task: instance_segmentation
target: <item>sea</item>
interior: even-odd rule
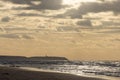
[[[37,71],[46,71],[62,73],[67,73],[80,76],[90,77],[94,77],[101,78],[109,80],[120,80],[120,61],[72,61],[72,63],[56,64],[33,64],[35,63],[31,64],[24,64],[20,65],[16,64],[15,63],[16,67],[23,69],[25,69]],[[8,64],[7,66],[9,66]]]
[[[71,64],[67,63],[69,64],[56,64],[58,65],[53,64],[49,65],[51,64],[38,65],[40,66],[35,65],[38,67],[20,67],[23,69],[35,70],[40,71],[38,70],[43,71],[48,71],[46,72],[50,71],[54,72],[67,73],[80,76],[90,77],[94,77],[101,78],[109,80],[120,80],[120,61],[73,61],[73,63]]]

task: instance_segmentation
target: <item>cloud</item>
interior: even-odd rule
[[[43,15],[35,13],[22,13],[18,14],[15,15],[19,16],[43,16]]]
[[[85,14],[91,12],[97,13],[98,12],[104,12],[111,11],[116,12],[120,12],[120,7],[119,9],[120,5],[119,6],[120,2],[119,0],[110,2],[96,3],[98,2],[88,3],[83,4],[78,8],[78,12],[81,14]]]
[[[62,5],[62,0],[5,0],[11,2],[15,4],[22,4],[20,5],[25,4],[29,5],[29,7],[23,8],[20,9],[25,9],[29,10],[33,9],[31,10],[47,10],[45,9],[50,10],[57,10],[62,8],[66,6]],[[38,3],[41,3],[36,5],[34,2],[34,1],[38,1]]]
[[[68,9],[64,14],[58,15],[56,16],[61,17],[63,16],[61,15],[66,16],[70,16],[72,18],[82,18],[82,16],[88,13],[94,13],[105,12],[109,12],[109,11],[113,12],[117,14],[118,13],[120,13],[120,4],[119,6],[120,2],[119,0],[114,0],[116,1],[105,1],[101,3],[97,2],[89,2],[81,4],[78,8],[79,9],[71,8],[73,9]]]
[[[68,17],[72,19],[78,19],[76,18],[82,19],[82,15],[78,13],[76,13],[76,9],[69,9],[71,10],[67,10],[64,14],[60,14],[53,17],[58,18],[64,18]]]
[[[15,34],[1,34],[0,37],[6,38],[19,39],[21,38],[17,35]]]
[[[109,33],[113,34],[116,33],[120,33],[120,29],[105,29],[105,32],[104,30],[102,31],[98,31],[98,33],[103,33],[108,34],[106,33],[111,34]]]
[[[23,36],[22,34],[22,38],[27,39],[33,39],[35,38],[29,35],[24,34]]]
[[[24,12],[23,13],[15,14],[18,16],[26,17],[24,16],[29,17],[36,17],[34,16],[39,17],[51,17],[53,16],[46,15],[39,13],[28,13]]]
[[[5,0],[3,1],[7,1],[17,4],[32,4],[31,1],[35,1],[33,0]],[[38,0],[34,0],[36,1],[38,1]]]
[[[4,30],[8,32],[11,31],[27,31],[28,29],[24,27],[17,27],[11,26],[13,27],[8,26],[10,27],[5,27]]]
[[[101,21],[102,25],[107,26],[114,26],[115,29],[117,27],[120,26],[120,22],[117,22],[120,20],[116,21],[118,20],[113,20],[105,21],[103,20]]]
[[[120,41],[120,38],[116,38],[116,39],[113,40],[115,41]]]
[[[30,35],[24,34],[0,34],[0,37],[4,38],[17,39],[34,39],[34,37]]]
[[[41,4],[36,6],[32,6],[31,8],[36,9],[40,9],[38,8],[45,9],[49,9],[53,10],[60,9],[63,7],[61,3],[62,3],[62,0],[41,0]]]
[[[1,21],[4,22],[9,22],[10,21],[10,17],[6,16],[2,18]]]
[[[66,31],[65,32],[77,31],[77,28],[70,26],[59,26],[58,28],[57,26],[57,31],[61,32],[64,31],[62,32]]]
[[[86,20],[79,21],[75,24],[82,26],[92,26],[92,25],[91,21],[86,19]]]

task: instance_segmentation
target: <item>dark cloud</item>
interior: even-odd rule
[[[10,17],[6,16],[2,18],[1,21],[4,22],[9,22],[10,21]]]
[[[0,28],[0,31],[3,32],[4,32],[4,29],[2,28]]]
[[[10,27],[5,27],[4,30],[7,31],[24,31],[29,29],[22,27],[12,27],[8,26]]]
[[[14,34],[1,34],[0,37],[5,38],[9,38],[16,39],[20,39],[20,37],[18,35]]]
[[[66,13],[56,15],[53,17],[58,18],[67,18],[65,17],[69,18],[68,17],[73,19],[77,18],[82,19],[82,16],[88,13],[92,13],[90,12],[94,13],[105,12],[112,11],[117,14],[118,13],[120,12],[120,8],[118,7],[120,7],[119,3],[120,5],[120,0],[107,1],[105,0],[98,0],[103,2],[99,3],[100,2],[92,2],[82,3],[78,9],[73,9],[75,8],[69,9],[65,12]],[[29,6],[23,7],[15,7],[12,9],[20,10],[18,9],[22,10],[21,9],[25,10],[23,9],[30,10],[56,10],[67,7],[64,5],[62,5],[62,0],[5,0],[3,1],[8,1],[13,3],[16,4],[22,4],[20,5],[25,4]],[[19,17],[19,15],[22,16],[39,16],[38,14],[18,14]],[[37,5],[33,3],[35,1],[40,2],[40,4],[37,4]],[[41,16],[43,15],[39,15]]]
[[[29,35],[25,35],[27,34],[23,35],[22,34],[22,38],[27,39],[33,39],[35,38]]]
[[[54,16],[55,18],[66,18],[67,17],[71,18],[71,19],[76,19],[79,18],[79,19],[82,19],[82,15],[80,14],[76,11],[76,9],[71,9],[67,11],[66,13],[63,14],[59,14],[59,15]],[[77,12],[77,13],[76,12]]]
[[[92,26],[92,24],[90,20],[81,20],[83,21],[79,21],[78,20],[77,25],[84,26]]]
[[[19,16],[43,16],[43,15],[35,13],[22,13],[18,14],[15,15]]]
[[[77,9],[71,9],[67,10],[64,14],[58,15],[56,16],[58,17],[62,17],[63,15],[66,16],[70,16],[72,18],[82,18],[82,15],[84,15],[88,13],[92,13],[90,12],[94,13],[105,12],[111,11],[115,13],[120,13],[120,0],[116,0],[118,1],[106,1],[101,3],[95,2],[90,2],[81,4],[81,6]]]
[[[32,6],[32,1],[42,1],[40,0],[5,0],[3,1],[7,1],[17,4],[29,4],[27,5],[31,4]]]
[[[31,8],[36,9],[49,9],[53,10],[60,9],[64,6],[61,5],[62,1],[63,0],[41,0],[41,4],[39,5],[32,6],[29,8],[33,9]]]
[[[15,14],[16,16],[27,17],[49,17],[50,18],[51,17],[52,19],[53,16],[44,15],[44,12],[43,14],[33,13],[28,13],[22,12],[24,13]]]
[[[4,7],[4,5],[0,4],[0,7]]]
[[[116,21],[111,20],[107,21],[103,21],[105,20],[101,21],[102,23],[102,25],[106,26],[120,26],[120,23]],[[117,27],[113,27],[115,28]]]
[[[98,12],[102,12],[111,11],[116,12],[120,12],[120,7],[119,9],[120,5],[119,6],[120,2],[120,1],[112,1],[114,2],[110,2],[96,3],[98,2],[88,3],[83,4],[79,7],[78,12],[81,14],[85,14],[91,12],[97,13]]]
[[[69,31],[67,32],[72,31],[76,31],[76,28],[71,26],[59,26],[58,28],[57,26],[57,31],[61,32],[64,31]]]
[[[116,39],[113,40],[115,41],[120,41],[120,38],[116,38]]]
[[[29,7],[23,8],[20,9],[25,9],[32,10],[30,9],[37,10],[47,10],[45,9],[51,10],[55,10],[60,9],[64,7],[62,4],[62,0],[7,0],[5,1],[9,1],[15,4],[25,4],[29,5]],[[38,1],[41,3],[38,5],[36,5],[32,2],[34,1]]]

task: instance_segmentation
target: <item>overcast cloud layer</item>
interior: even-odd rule
[[[17,53],[26,53],[26,49],[32,49],[28,52],[31,53],[28,55],[33,55],[35,51],[36,55],[42,55],[45,53],[47,53],[51,55],[57,55],[66,56],[71,55],[70,58],[75,58],[77,53],[77,55],[83,56],[80,58],[88,58],[87,56],[82,53],[84,53],[88,55],[89,56],[94,56],[94,58],[99,58],[99,56],[103,57],[105,58],[103,59],[109,59],[105,57],[109,53],[111,54],[110,58],[113,59],[118,59],[119,53],[120,53],[119,49],[120,45],[120,5],[119,6],[120,2],[119,0],[98,0],[94,2],[90,2],[80,3],[79,4],[77,8],[73,6],[68,5],[64,5],[62,4],[62,0],[0,0],[0,41],[1,43],[0,48],[1,46],[0,52],[11,54],[8,52]],[[39,49],[40,49],[43,54],[39,53]],[[113,51],[115,51],[115,55],[113,55]],[[89,57],[89,59],[93,59],[93,57]],[[56,53],[60,52],[64,54],[62,54]],[[16,46],[20,46],[17,49]],[[9,45],[14,44],[11,46]],[[88,49],[88,51],[85,50]],[[90,54],[93,53],[92,55]]]

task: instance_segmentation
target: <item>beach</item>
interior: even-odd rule
[[[47,71],[49,72],[39,71],[37,71],[25,70],[17,68],[5,67],[0,67],[0,80],[104,80],[102,79],[89,77],[85,77],[69,74],[63,73],[51,72]]]

